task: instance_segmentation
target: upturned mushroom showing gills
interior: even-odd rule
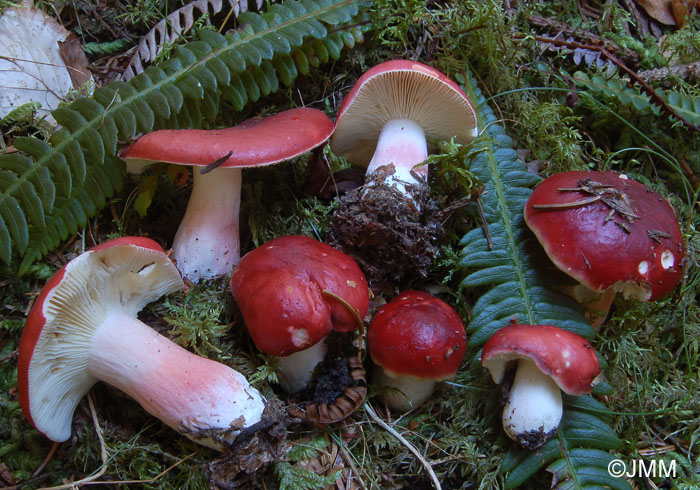
[[[328,245],[308,237],[294,235],[277,238],[247,253],[235,267],[231,280],[231,290],[242,314],[249,332],[258,349],[268,354],[278,357],[278,374],[281,384],[287,391],[295,392],[304,388],[310,380],[316,365],[324,359],[327,349],[324,339],[331,331],[349,332],[357,328],[369,308],[369,289],[363,273],[352,258]]]
[[[602,308],[604,318],[615,291],[639,301],[653,301],[667,295],[682,278],[686,261],[684,243],[675,213],[666,200],[643,184],[615,172],[594,172],[572,171],[554,175],[541,182],[534,190],[525,206],[524,218],[552,261],[558,268],[578,281],[588,296],[606,294],[608,301]]]
[[[589,342],[581,336],[554,326],[515,324],[502,327],[484,345],[481,356],[482,366],[488,369],[494,382],[498,384],[504,383],[510,368],[515,367],[515,374],[507,394],[507,399],[503,410],[502,421],[505,432],[512,439],[528,449],[537,449],[554,435],[561,421],[563,411],[561,391],[571,395],[580,395],[590,393],[597,382],[600,371],[599,362],[595,352]]]
[[[375,366],[373,381],[377,386],[394,388],[381,396],[389,408],[404,412],[421,404],[433,393],[437,382],[454,378],[466,352],[466,335],[462,320],[456,311],[445,302],[425,292],[417,291],[406,291],[387,303],[376,313],[369,327],[367,341],[370,354]]]
[[[161,130],[146,134],[122,151],[120,155],[127,163],[129,171],[138,173],[146,166],[157,161],[201,167],[193,171],[193,187],[186,211],[173,241],[174,259],[184,277],[194,282],[223,275],[228,276],[240,257],[239,228],[239,216],[242,169],[275,164],[292,159],[324,143],[332,134],[333,124],[323,112],[308,107],[288,110],[262,119],[251,120],[232,128],[209,130]]]
[[[329,242],[357,259],[372,284],[397,281],[406,276],[424,277],[440,251],[436,244],[441,235],[444,218],[440,216],[437,203],[431,198],[428,183],[428,165],[422,165],[427,159],[431,140],[445,141],[454,138],[455,143],[466,144],[477,135],[476,116],[471,103],[459,86],[438,70],[418,62],[406,60],[393,60],[375,66],[359,78],[340,106],[330,143],[332,151],[352,164],[366,168],[365,185],[342,196],[332,218]]]
[[[22,410],[33,426],[51,440],[64,441],[70,437],[73,413],[80,400],[97,381],[103,381],[121,390],[138,402],[145,410],[172,428],[199,443],[220,450],[240,431],[260,421],[265,404],[264,400],[242,375],[227,366],[195,355],[156,332],[137,318],[137,313],[148,303],[185,287],[176,267],[157,243],[147,238],[123,237],[103,243],[72,260],[51,278],[36,299],[27,319],[21,339],[18,366],[18,387]]]
[[[343,101],[336,118],[334,134],[331,139],[331,147],[335,154],[344,156],[350,163],[367,168],[368,179],[382,167],[388,167],[384,184],[394,185],[404,193],[408,193],[406,185],[421,186],[427,182],[428,166],[416,167],[427,159],[428,153],[428,139],[448,140],[454,137],[457,143],[466,144],[477,135],[475,111],[469,99],[459,86],[438,70],[418,62],[406,60],[393,60],[379,64],[363,74]]]

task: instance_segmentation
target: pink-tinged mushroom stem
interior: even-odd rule
[[[599,331],[602,325],[605,321],[616,296],[616,291],[614,287],[600,292],[594,291],[582,284],[578,284],[574,286],[560,287],[561,291],[568,295],[575,300],[584,308],[586,316],[595,330]]]
[[[406,412],[419,406],[428,399],[435,389],[436,385],[436,381],[429,379],[422,379],[410,376],[403,376],[390,373],[380,366],[375,366],[373,372],[372,377],[373,383],[384,388],[391,388],[384,393],[380,397],[385,404],[392,409],[401,412]]]
[[[392,175],[387,176],[384,182],[387,186],[395,185],[404,195],[408,195],[404,185],[422,185],[427,181],[428,171],[428,165],[413,168],[426,160],[428,155],[427,141],[422,127],[414,121],[407,119],[395,119],[387,122],[383,127],[380,133],[375,151],[366,172],[369,176],[383,166],[392,165],[395,171]]]
[[[191,280],[208,279],[223,275],[229,276],[233,267],[240,260],[239,218],[242,172],[240,168],[217,168],[203,175],[196,166],[193,171],[193,188],[184,216],[173,241],[174,259],[183,276]]]
[[[224,449],[220,443],[208,437],[211,431],[227,431],[233,437],[240,429],[259,422],[266,404],[260,394],[250,386],[242,375],[225,365],[193,354],[155,331],[127,312],[117,311],[108,315],[95,332],[87,363],[87,369],[90,375],[120,389],[139,403],[144,409],[167,425],[199,443],[215,449]]]
[[[563,413],[561,390],[551,376],[544,374],[533,361],[523,358],[518,361],[516,373],[502,415],[502,421],[505,432],[513,440],[527,446],[535,441],[534,447],[541,445],[541,441],[547,441],[558,427]]]
[[[327,352],[327,345],[325,339],[323,339],[305,350],[296,352],[288,356],[276,356],[277,364],[277,372],[279,383],[287,392],[292,393],[297,392],[307,387],[312,378],[313,373],[317,365],[323,361]]]

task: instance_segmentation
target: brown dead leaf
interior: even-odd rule
[[[68,37],[63,41],[58,41],[60,55],[65,64],[73,84],[73,88],[77,89],[90,80],[92,76],[88,66],[88,61],[84,51],[79,40],[74,34],[70,33]]]
[[[70,70],[62,58],[59,43],[65,41],[70,33],[54,19],[34,7],[31,0],[25,0],[21,4],[15,7],[3,9],[0,19],[0,103],[0,119],[14,109],[30,102],[39,102],[41,107],[37,112],[41,117],[57,107],[62,98],[74,87],[70,71],[76,71],[89,76],[87,66],[79,65]],[[78,59],[74,48],[65,48],[72,53],[69,57]]]
[[[671,4],[673,0],[636,0],[637,3],[645,10],[648,15],[662,24],[671,25],[676,25],[676,21],[673,14]]]

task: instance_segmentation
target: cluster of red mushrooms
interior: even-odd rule
[[[371,292],[361,269],[351,257],[326,244],[305,236],[285,236],[270,241],[240,257],[238,227],[242,168],[282,163],[330,141],[332,150],[354,164],[368,167],[368,175],[382,168],[388,184],[402,190],[427,183],[428,140],[456,138],[463,144],[477,135],[475,112],[465,93],[442,73],[417,62],[398,60],[378,65],[363,75],[344,101],[334,125],[322,111],[306,108],[294,109],[228,129],[157,131],[140,137],[120,154],[132,172],[158,161],[198,166],[187,210],[174,240],[172,257],[150,238],[125,237],[103,243],[72,260],[50,279],[32,306],[22,337],[19,360],[19,392],[23,412],[35,428],[55,442],[69,439],[74,408],[95,382],[103,381],[122,390],[171,428],[208,447],[224,450],[243,429],[254,427],[261,419],[267,401],[241,374],[222,364],[192,354],[141,322],[136,316],[144,306],[162,296],[186,289],[183,277],[192,282],[231,275],[230,287],[255,346],[275,358],[280,385],[291,394],[305,389],[327,352],[326,338],[333,332],[348,333],[362,327],[369,310]],[[556,266],[579,282],[579,290],[567,290],[578,298],[581,291],[607,309],[615,292],[649,302],[668,294],[682,278],[685,259],[683,240],[673,210],[665,200],[643,185],[615,172],[568,172],[545,179],[533,192],[524,211],[525,220]],[[510,324],[500,329],[484,346],[480,359],[496,383],[509,383],[502,421],[507,435],[528,448],[540,447],[556,430],[562,415],[561,391],[574,395],[591,392],[601,372],[597,356],[588,340],[555,326]],[[373,380],[384,403],[393,410],[407,411],[427,400],[438,382],[455,377],[468,348],[461,316],[448,304],[424,291],[403,291],[376,312],[367,332],[367,346],[374,364]],[[446,114],[458,113],[464,124],[455,127],[444,124]],[[607,310],[596,313],[599,323]]]

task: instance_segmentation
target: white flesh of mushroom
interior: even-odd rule
[[[539,433],[542,437],[550,433],[558,427],[562,417],[563,409],[560,389],[551,377],[541,372],[534,362],[528,359],[521,358],[518,362],[515,377],[508,396],[503,412],[502,419],[504,430],[510,438],[521,443],[527,441],[528,437]]]
[[[320,341],[306,349],[284,357],[276,357],[276,370],[280,384],[287,392],[292,393],[297,392],[305,388],[312,378],[313,373],[317,365],[323,361],[327,352],[327,345],[324,338]]]
[[[388,165],[393,165],[395,172],[391,175],[387,176],[383,183],[388,186],[395,186],[401,193],[410,197],[406,190],[405,185],[422,185],[427,181],[428,169],[427,165],[414,168],[426,160],[428,155],[428,149],[425,135],[421,126],[415,122],[408,119],[394,119],[386,123],[381,130],[375,151],[366,172],[368,176],[372,174],[381,167]],[[419,175],[420,180],[416,178],[413,174]]]
[[[375,366],[373,373],[373,383],[382,387],[393,388],[381,395],[381,399],[391,409],[402,412],[406,412],[418,406],[426,400],[433,392],[437,383],[432,380],[421,379],[409,376],[398,376],[388,372],[380,366]]]
[[[209,279],[224,275],[229,276],[240,258],[239,227],[239,217],[241,182],[242,174],[239,168],[219,168],[202,175],[196,165],[193,169],[193,188],[184,216],[173,241],[174,259],[184,278],[197,282],[202,279]]]

